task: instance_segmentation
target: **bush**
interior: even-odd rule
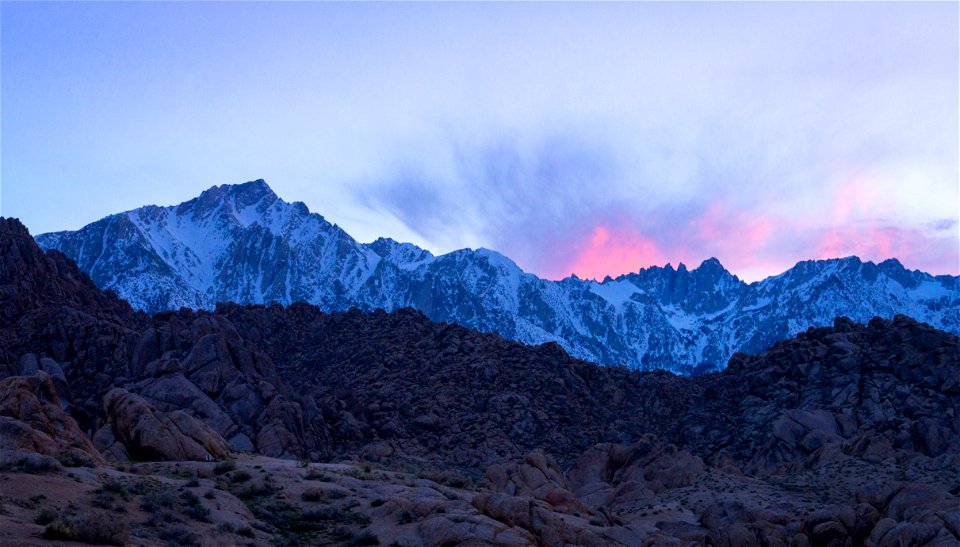
[[[335,522],[339,524],[355,524],[366,525],[370,523],[370,519],[367,515],[349,510],[345,510],[332,506],[328,506],[318,510],[312,510],[302,513],[301,520],[308,522],[320,522],[324,521],[331,522]]]
[[[174,495],[169,490],[157,490],[145,495],[141,501],[140,507],[144,512],[152,513],[164,508],[170,508],[174,505],[175,499]]]
[[[209,522],[208,518],[210,513],[209,509],[205,507],[197,496],[193,493],[189,491],[184,491],[181,495],[181,497],[187,506],[183,511],[184,514],[195,520],[203,522]]]
[[[246,482],[252,478],[248,472],[244,470],[240,470],[234,472],[230,477],[230,481],[234,483]]]
[[[65,467],[85,467],[89,468],[96,467],[96,463],[89,454],[78,449],[74,448],[70,448],[58,455],[56,459]]]
[[[237,530],[237,534],[243,537],[254,538],[255,534],[253,530],[250,527],[246,526]]]
[[[318,488],[311,488],[301,493],[301,500],[309,502],[319,502],[324,496],[324,491]]]
[[[254,482],[230,491],[234,494],[234,495],[244,501],[249,501],[257,498],[261,498],[271,496],[277,492],[277,489],[270,485],[259,482]]]
[[[236,463],[232,460],[226,460],[216,464],[213,470],[215,475],[222,475],[236,469]]]
[[[159,535],[160,539],[164,540],[170,545],[181,547],[192,546],[197,546],[201,545],[198,536],[194,533],[187,529],[178,527],[179,528],[167,529],[163,530]]]
[[[92,500],[91,504],[95,507],[105,509],[109,509],[113,506],[114,497],[109,493],[102,490],[94,491]]]
[[[34,520],[35,524],[42,525],[46,525],[50,523],[56,519],[60,516],[59,510],[53,507],[47,507],[42,509],[41,509]]]
[[[48,524],[44,530],[43,537],[47,539],[56,540],[75,541],[96,544],[125,545],[128,535],[127,524],[100,512],[90,512],[77,514],[68,516],[60,515]]]
[[[307,472],[303,477],[306,480],[316,480],[326,482],[328,482],[326,473],[318,469],[310,468]]]
[[[110,493],[120,495],[125,500],[129,500],[129,490],[122,482],[112,479],[108,479],[103,482],[102,489],[103,490]]]
[[[185,508],[183,512],[184,514],[193,519],[202,522],[209,522],[209,518],[210,510],[202,505],[190,505]]]
[[[374,534],[366,530],[362,531],[362,532],[352,535],[348,543],[349,546],[374,546],[380,544],[378,537]]]

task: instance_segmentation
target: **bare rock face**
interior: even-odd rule
[[[887,459],[916,461],[939,467],[960,465],[960,339],[900,315],[891,320],[875,319],[866,327],[840,317],[833,328],[814,328],[795,338],[775,344],[769,351],[756,356],[736,355],[725,372],[705,379],[704,396],[690,409],[680,423],[684,442],[694,451],[709,455],[710,445],[725,445],[725,450],[747,470],[756,473],[774,473],[820,467],[855,457],[878,463]]]
[[[22,450],[55,457],[64,461],[93,464],[103,463],[103,458],[69,415],[64,412],[54,383],[50,375],[42,370],[30,376],[14,376],[0,380],[0,449],[11,450]]]
[[[181,410],[162,412],[151,406],[141,397],[120,388],[116,388],[108,393],[104,400],[107,416],[115,437],[123,444],[126,452],[133,460],[158,460],[162,461],[181,460],[205,460],[221,458],[230,453],[226,441],[210,427]]]
[[[570,491],[566,478],[556,462],[540,450],[529,453],[521,464],[507,464],[490,466],[486,472],[486,478],[492,490],[512,497],[525,496],[545,502],[552,511],[589,518],[594,512]]]
[[[147,404],[166,414],[180,410],[213,428],[233,450],[255,452],[278,457],[319,459],[330,455],[325,422],[313,400],[301,398],[280,378],[270,358],[238,333],[225,317],[183,310],[150,318],[134,312],[114,295],[99,291],[71,261],[56,251],[45,253],[36,246],[25,227],[13,219],[0,219],[0,288],[6,320],[0,325],[0,378],[42,370],[51,376],[61,405],[111,456],[120,459],[131,456],[125,453],[124,432],[102,427],[106,421],[104,397],[116,387],[141,396]]]
[[[703,461],[698,457],[678,449],[675,445],[662,443],[654,436],[646,435],[634,444],[600,444],[586,451],[568,473],[573,490],[588,503],[600,505],[627,501],[677,487],[688,486],[704,471]]]
[[[133,353],[132,369],[144,378],[129,387],[163,410],[184,409],[213,427],[235,450],[256,452],[273,457],[302,458],[317,458],[327,453],[325,424],[318,411],[307,402],[299,401],[279,376],[271,359],[250,342],[243,339],[227,318],[182,310],[177,313],[159,314],[153,318],[152,327],[142,334]]]
[[[638,381],[643,375],[618,368],[606,368],[574,359],[555,344],[529,347],[453,325],[434,323],[421,313],[410,309],[390,313],[353,311],[327,315],[312,305],[272,306],[241,306],[226,303],[217,309],[245,338],[255,343],[274,362],[278,374],[294,391],[313,401],[329,427],[329,442],[336,451],[353,452],[371,444],[386,443],[406,454],[480,469],[521,458],[539,447],[548,447],[561,466],[569,465],[583,450],[599,442],[634,440],[644,433],[652,418],[643,411],[623,412],[622,408],[640,408],[662,386]],[[685,404],[685,393],[674,402],[659,405],[652,413],[671,413],[669,406]]]

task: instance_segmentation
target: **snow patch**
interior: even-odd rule
[[[602,298],[612,305],[618,313],[622,313],[623,308],[626,303],[632,300],[633,295],[638,294],[644,294],[644,291],[632,283],[626,280],[621,280],[617,281],[608,281],[604,283],[600,283],[595,281],[588,281],[589,290]]]

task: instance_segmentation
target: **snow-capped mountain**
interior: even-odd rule
[[[134,306],[151,312],[182,307],[212,308],[220,301],[258,303],[308,301],[328,310],[416,307],[434,320],[453,322],[531,344],[557,341],[575,356],[607,364],[621,364],[640,369],[662,368],[685,373],[723,367],[735,351],[758,352],[809,327],[829,324],[841,314],[859,321],[902,313],[960,335],[960,278],[907,270],[895,259],[876,264],[853,257],[802,262],[781,275],[748,285],[729,272],[714,258],[695,268],[652,267],[601,282],[570,277],[560,281],[545,280],[524,272],[508,258],[488,249],[465,249],[438,256],[416,246],[383,238],[364,245],[299,202],[283,202],[261,179],[243,184],[214,186],[193,200],[171,207],[148,206],[104,218],[77,231],[42,234],[35,239],[44,248],[57,248],[75,260],[101,288],[114,290]]]

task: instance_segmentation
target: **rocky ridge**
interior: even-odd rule
[[[413,245],[384,238],[364,245],[299,202],[285,203],[261,180],[243,184],[214,186],[194,199],[172,207],[149,206],[107,217],[76,231],[41,234],[37,239],[43,248],[60,250],[75,260],[99,287],[113,290],[138,308],[151,313],[183,307],[213,310],[219,301],[255,304],[309,302],[327,311],[417,308],[434,321],[452,322],[529,344],[558,342],[571,354],[590,361],[646,370],[658,368],[684,373],[721,369],[736,351],[756,353],[811,326],[829,326],[840,315],[865,323],[875,316],[903,314],[960,335],[960,278],[908,270],[893,259],[876,264],[853,258],[801,262],[783,274],[747,285],[712,258],[694,269],[678,266],[653,267],[599,282],[572,277],[559,281],[544,280],[523,271],[507,257],[488,249],[462,249],[438,257]]]
[[[724,372],[691,377],[599,366],[570,357],[557,343],[529,347],[455,325],[434,323],[419,311],[326,313],[313,305],[273,306],[225,304],[210,312],[181,311],[148,317],[98,289],[62,253],[40,250],[20,223],[0,218],[0,289],[5,313],[0,340],[0,523],[24,543],[43,543],[40,534],[70,533],[146,544],[214,542],[333,543],[607,545],[956,545],[960,538],[960,339],[902,315],[861,324],[840,317],[829,327],[812,328],[757,355],[736,354]],[[63,493],[73,504],[39,515],[32,484]],[[126,537],[104,512],[121,507],[130,531]],[[136,504],[168,515],[151,521]]]

